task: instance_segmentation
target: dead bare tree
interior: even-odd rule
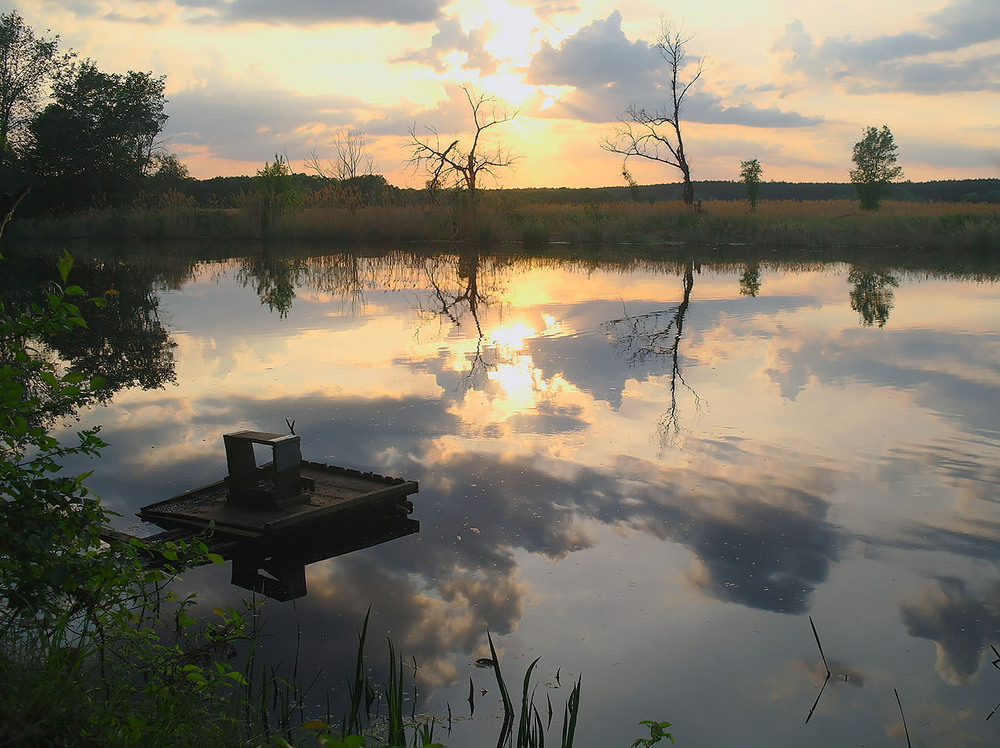
[[[335,156],[324,165],[314,150],[304,162],[306,166],[326,181],[344,181],[374,174],[377,168],[375,160],[367,150],[368,143],[366,135],[363,131],[346,129],[334,136],[331,145]]]
[[[465,94],[472,114],[473,126],[471,143],[466,146],[457,138],[443,147],[438,132],[433,126],[427,126],[428,136],[419,136],[414,125],[409,128],[411,156],[410,163],[414,168],[423,170],[428,174],[427,186],[430,191],[449,186],[454,186],[467,192],[470,204],[474,204],[477,199],[481,176],[489,176],[496,179],[498,169],[511,168],[518,158],[498,144],[488,151],[484,143],[484,133],[490,128],[514,119],[518,111],[510,112],[500,104],[499,99],[493,95],[475,93],[471,87],[464,84],[461,88]]]
[[[680,170],[683,181],[683,201],[689,205],[694,205],[694,188],[691,178],[691,171],[682,136],[681,115],[684,101],[691,88],[700,78],[704,70],[704,58],[695,59],[694,72],[686,82],[680,79],[687,66],[686,46],[694,36],[685,33],[683,29],[662,20],[661,32],[654,46],[667,65],[670,78],[671,99],[666,105],[651,111],[634,103],[629,104],[613,135],[601,141],[601,146],[604,150],[624,156],[623,172],[627,172],[628,158],[637,157],[666,164]]]

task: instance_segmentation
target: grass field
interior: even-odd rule
[[[263,228],[249,209],[201,209],[182,202],[134,210],[97,210],[60,217],[20,219],[10,227],[11,233],[22,238],[167,239],[266,239],[313,243],[442,241],[451,242],[518,242],[530,247],[553,243],[594,244],[746,244],[762,247],[906,247],[940,250],[992,250],[1000,247],[1000,204],[886,202],[878,212],[862,211],[854,201],[763,201],[752,214],[744,201],[706,202],[699,213],[681,203],[610,203],[598,205],[529,204],[518,200],[515,194],[498,191],[487,194],[475,210],[452,205],[358,207],[308,207],[276,214]]]

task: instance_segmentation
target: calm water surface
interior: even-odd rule
[[[984,721],[1000,698],[1000,671],[989,665],[1000,642],[1000,286],[992,279],[815,263],[734,264],[681,259],[606,264],[403,254],[282,258],[258,254],[254,258],[191,262],[166,272],[139,261],[81,262],[81,283],[114,283],[137,295],[148,351],[115,351],[117,365],[136,368],[109,403],[83,414],[111,444],[90,483],[131,527],[138,506],[217,479],[224,472],[223,433],[246,428],[283,432],[293,419],[306,458],[416,479],[418,534],[307,567],[308,597],[265,606],[267,654],[290,668],[299,631],[299,680],[321,673],[310,699],[317,707],[342,694],[365,610],[372,605],[369,657],[384,662],[385,635],[417,666],[417,712],[455,716],[448,746],[484,746],[496,741],[501,703],[491,671],[475,668],[492,632],[513,691],[535,656],[543,718],[548,695],[557,713],[548,739],[557,744],[561,711],[573,680],[582,675],[581,746],[630,746],[643,719],[670,720],[679,746],[906,745],[894,690],[898,690],[913,745],[987,745],[1000,743],[1000,721]],[[219,567],[191,571],[184,580],[209,607],[246,597]],[[804,723],[827,675],[807,617],[816,624],[832,675],[809,723]],[[469,719],[469,678],[477,694],[475,714]],[[143,373],[163,385],[143,390]]]

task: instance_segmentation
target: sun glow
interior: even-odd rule
[[[529,65],[536,45],[535,36],[541,22],[530,8],[516,5],[505,0],[492,0],[484,6],[483,25],[487,25],[490,30],[489,38],[484,44],[485,50],[498,59],[520,67]]]
[[[503,349],[508,353],[512,354],[523,349],[526,340],[537,336],[536,329],[523,322],[517,322],[496,328],[490,333],[490,337],[494,344]]]
[[[489,380],[500,385],[507,397],[501,401],[494,401],[494,410],[500,410],[507,415],[529,411],[536,407],[536,396],[535,377],[536,371],[530,356],[522,356],[515,362],[499,364],[495,370],[489,372]]]
[[[500,97],[503,101],[516,108],[524,106],[538,91],[537,87],[524,82],[521,75],[503,70],[489,75],[480,76],[478,87],[483,91]]]

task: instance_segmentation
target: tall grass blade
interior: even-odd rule
[[[388,744],[394,748],[400,747],[405,748],[406,744],[403,715],[403,666],[402,655],[400,655],[397,666],[396,654],[391,639],[388,640],[390,661],[389,681],[387,689],[388,724]]]
[[[348,689],[350,700],[350,709],[345,732],[356,734],[360,734],[362,727],[360,717],[360,708],[362,696],[366,691],[366,683],[364,661],[364,650],[371,610],[369,605],[359,637],[354,680],[348,682]],[[366,700],[366,717],[370,716],[369,712],[370,700]]]
[[[562,733],[561,748],[572,748],[574,738],[580,703],[582,680],[582,675],[580,675],[571,693],[564,710],[564,717],[562,729]]]
[[[822,660],[827,672],[827,676],[829,676],[831,672],[823,651],[817,631],[811,616],[809,616],[809,620]]]
[[[908,748],[912,748],[910,739],[900,698],[897,691],[894,687],[894,692],[900,712],[903,726]]]
[[[831,677],[831,674],[828,672],[819,693],[816,698],[806,717],[805,724],[808,724]]]
[[[540,658],[536,658],[529,666],[526,672],[523,680],[520,718],[518,727],[517,744],[518,748],[527,745],[531,726],[531,713],[533,705],[534,695],[533,689],[529,699],[529,687],[532,672]]]
[[[502,727],[498,741],[498,748],[503,748],[511,734],[513,726],[514,716],[513,706],[505,683],[503,679],[499,662],[493,641],[489,631],[487,631],[489,645],[494,666],[494,669],[504,708],[504,718]]]

